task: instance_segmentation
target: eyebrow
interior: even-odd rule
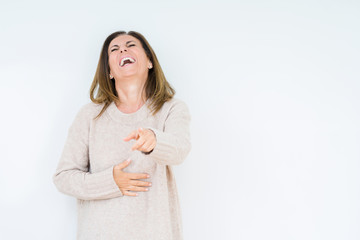
[[[120,47],[118,45],[114,45],[110,47],[110,49],[114,47]],[[136,43],[132,40],[128,41],[125,43],[127,44],[131,42],[132,42]]]

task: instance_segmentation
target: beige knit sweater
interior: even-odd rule
[[[191,149],[189,128],[190,120],[190,115],[187,105],[181,100],[174,98],[164,104],[161,110],[154,116],[150,115],[149,100],[136,112],[128,114],[122,113],[113,102],[98,120],[93,120],[104,106],[90,102],[81,107],[69,129],[67,139],[59,163],[53,178],[54,183],[60,192],[77,198],[78,214],[77,239],[84,240],[94,240],[98,239],[107,240],[183,240],[181,212],[176,184],[172,167],[182,163]],[[139,180],[153,183],[148,192],[136,192],[140,195],[135,197],[123,195],[113,179],[113,167],[129,158],[132,159],[129,166],[122,170],[126,172],[137,173],[148,173],[151,178]],[[138,151],[130,151],[134,141],[126,142],[122,139],[138,127],[149,128],[156,133],[157,144],[152,153],[146,155]]]

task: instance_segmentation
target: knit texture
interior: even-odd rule
[[[99,119],[93,120],[102,109],[103,104],[87,103],[81,107],[68,131],[68,136],[53,179],[55,185],[60,192],[77,198],[78,218],[77,239],[82,240],[110,239],[123,240],[183,240],[181,210],[172,166],[182,163],[191,149],[190,136],[190,115],[187,105],[181,100],[174,98],[164,104],[161,109],[155,116],[150,115],[149,100],[136,112],[128,114],[121,112],[113,101]],[[134,173],[148,173],[151,178],[138,180],[152,182],[148,192],[136,192],[140,195],[135,197],[123,195],[113,179],[113,167],[129,158],[133,161],[122,171]],[[156,135],[157,143],[153,151],[147,155],[139,151],[131,151],[131,147],[136,141],[124,142],[123,138],[140,127],[152,129]]]

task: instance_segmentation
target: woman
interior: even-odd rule
[[[90,91],[91,102],[84,105],[77,114],[68,132],[68,136],[53,180],[59,191],[77,198],[78,210],[78,239],[157,240],[183,239],[180,205],[172,166],[182,163],[191,149],[189,128],[190,120],[189,110],[184,102],[174,98],[175,91],[167,82],[156,56],[148,42],[140,33],[119,31],[110,35],[104,42],[94,79]]]

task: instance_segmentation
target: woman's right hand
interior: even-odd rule
[[[138,173],[129,173],[122,171],[122,170],[130,164],[130,159],[129,159],[113,167],[113,176],[116,183],[123,194],[123,195],[132,196],[138,196],[138,194],[130,191],[140,191],[144,192],[149,191],[147,187],[151,186],[151,183],[149,182],[137,180],[135,179],[146,179],[150,177],[148,174]]]

